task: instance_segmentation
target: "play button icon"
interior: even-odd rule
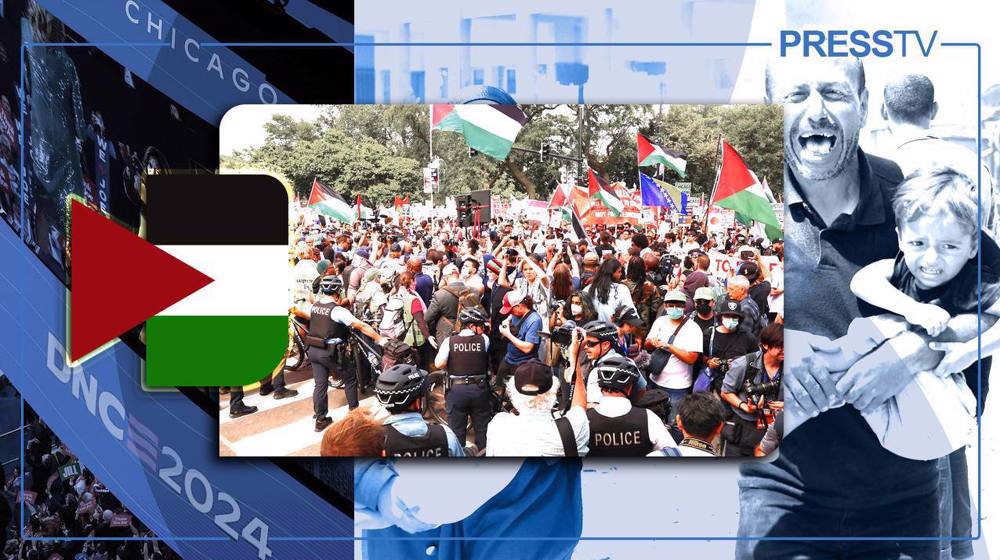
[[[71,274],[69,357],[72,362],[79,361],[130,329],[213,282],[210,277],[103,216],[77,199],[72,199],[71,206]]]

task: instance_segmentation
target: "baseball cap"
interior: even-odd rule
[[[715,293],[713,289],[708,287],[702,287],[696,289],[693,300],[715,300]]]
[[[674,290],[675,291],[670,291],[665,294],[663,299],[664,303],[671,302],[677,302],[685,304],[687,303],[687,295],[680,291]]]
[[[448,263],[442,270],[442,276],[446,276],[457,275],[459,274],[459,269],[452,263]]]
[[[635,308],[622,305],[616,310],[614,321],[617,325],[627,324],[638,327],[643,325],[643,322],[640,318]]]
[[[758,278],[760,271],[756,263],[750,262],[744,262],[737,268],[737,274],[744,276],[752,283]]]
[[[516,290],[507,292],[503,299],[503,304],[500,310],[500,314],[509,314],[512,308],[522,302],[525,298],[525,294]]]
[[[597,253],[592,251],[589,251],[584,255],[583,262],[587,264],[596,264],[599,260]]]
[[[318,261],[316,265],[317,272],[320,274],[324,274],[330,265],[330,261],[325,259],[321,259],[323,260]]]
[[[550,367],[545,365],[538,361],[534,360],[530,360],[519,365],[514,373],[514,384],[518,392],[527,395],[536,395],[544,393],[550,390],[553,384],[553,375]]]
[[[726,298],[716,310],[716,314],[721,315],[736,315],[743,319],[743,313],[739,302],[730,298]]]

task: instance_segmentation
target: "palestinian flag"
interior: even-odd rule
[[[253,382],[272,372],[283,358],[287,343],[290,276],[288,261],[288,192],[275,178],[264,175],[163,175],[147,185],[147,241],[213,280],[208,284],[152,316],[146,323],[146,382],[152,386],[239,386]]]
[[[312,189],[308,203],[308,207],[313,208],[321,214],[328,216],[342,222],[349,224],[353,223],[357,217],[357,209],[348,204],[345,199],[314,178]]]
[[[588,168],[588,176],[589,198],[598,200],[607,207],[609,211],[613,216],[617,217],[621,215],[624,209],[624,203],[612,190],[609,184],[594,173],[592,169]]]
[[[589,242],[586,232],[580,220],[574,207],[570,206],[567,210],[567,208],[563,208],[564,215],[568,213],[568,219],[570,222],[571,227],[569,231],[567,231],[567,235],[575,244],[582,240]]]
[[[549,202],[548,208],[551,209],[564,207],[569,201],[569,190],[573,186],[569,184],[561,184],[557,186],[552,195]]]
[[[463,133],[468,147],[501,161],[506,159],[520,130],[528,120],[525,114],[515,105],[463,104],[456,105],[434,104],[432,108],[431,129]]]
[[[711,204],[735,211],[737,216],[745,220],[750,220],[762,223],[770,236],[780,234],[781,227],[772,205],[765,193],[762,185],[748,168],[740,155],[726,141],[722,140],[722,156]]]
[[[676,172],[682,177],[686,177],[686,161],[682,153],[671,150],[665,150],[646,139],[641,133],[637,133],[638,163],[639,167],[661,164],[668,166]]]

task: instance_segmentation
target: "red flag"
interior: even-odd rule
[[[721,164],[714,194],[710,204],[714,204],[756,183],[744,161],[737,151],[724,140],[722,140],[722,153]]]

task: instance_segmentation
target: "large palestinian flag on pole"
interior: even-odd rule
[[[724,140],[721,140],[722,146],[721,164],[718,175],[711,204],[717,206],[734,210],[738,216],[764,224],[769,236],[774,239],[780,231],[781,227],[773,207],[760,183],[748,168],[739,153]]]
[[[682,177],[686,177],[686,161],[681,153],[671,150],[666,150],[657,145],[653,144],[640,133],[637,133],[637,141],[638,163],[639,167],[661,164],[668,166],[676,172]]]
[[[462,133],[468,147],[501,161],[506,159],[520,130],[528,120],[525,114],[515,105],[465,104],[454,105],[446,104],[434,104],[432,108],[432,129]]]
[[[287,343],[290,273],[288,262],[288,192],[277,179],[264,175],[167,175],[154,177],[147,187],[147,241],[213,280],[208,284],[152,316],[146,323],[146,382],[151,386],[241,386],[270,374],[283,358]]]
[[[346,200],[331,189],[314,178],[312,189],[308,203],[308,207],[315,209],[319,213],[345,223],[350,224],[357,219],[359,212],[357,208],[349,204]]]

